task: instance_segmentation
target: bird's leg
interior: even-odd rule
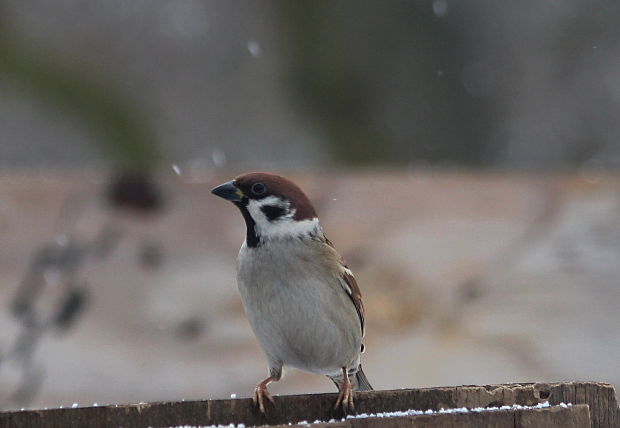
[[[267,385],[272,382],[279,380],[280,377],[275,374],[265,379],[256,385],[254,392],[253,399],[254,404],[258,406],[261,413],[266,414],[265,403],[265,399],[266,399],[273,404],[275,404],[273,398],[267,389]]]
[[[337,409],[341,404],[345,413],[354,411],[354,407],[352,386],[348,375],[348,371],[346,367],[342,367],[343,375],[343,382],[340,388],[339,394],[334,409]]]

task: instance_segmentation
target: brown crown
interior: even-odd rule
[[[312,204],[304,192],[294,183],[288,179],[282,176],[270,173],[260,172],[251,172],[240,175],[234,179],[235,183],[248,197],[252,198],[251,193],[251,189],[252,185],[259,182],[264,184],[267,188],[267,193],[261,197],[273,195],[289,201],[292,207],[296,209],[294,219],[299,221],[318,217]]]

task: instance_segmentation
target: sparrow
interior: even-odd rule
[[[245,222],[246,234],[237,259],[237,283],[246,315],[268,362],[268,377],[257,384],[252,399],[264,415],[267,400],[273,405],[274,401],[267,388],[270,383],[281,380],[283,365],[329,377],[340,391],[334,408],[341,406],[345,412],[354,411],[353,391],[373,390],[362,369],[360,355],[363,351],[364,311],[360,290],[352,273],[330,241],[325,237],[314,207],[303,191],[294,183],[283,176],[262,172],[252,172],[241,175],[213,189],[212,193],[233,203],[240,211]]]

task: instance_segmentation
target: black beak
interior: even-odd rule
[[[211,193],[224,199],[231,201],[240,201],[245,196],[241,190],[236,186],[234,181],[229,181],[218,186],[212,189]]]

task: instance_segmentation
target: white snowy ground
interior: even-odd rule
[[[620,290],[620,178],[608,175],[542,176],[406,171],[391,173],[294,175],[315,202],[327,234],[348,261],[364,293],[367,318],[365,370],[375,389],[533,381],[596,380],[620,384],[620,342],[618,338]],[[119,246],[106,261],[88,263],[78,276],[87,281],[91,304],[76,326],[65,335],[49,334],[41,338],[34,364],[45,371],[42,386],[31,407],[43,407],[165,400],[249,396],[256,382],[266,375],[265,363],[244,317],[234,281],[234,260],[243,236],[242,219],[232,206],[208,194],[210,188],[235,174],[215,174],[199,184],[182,175],[165,177],[169,209],[157,217],[138,219],[114,216],[101,210],[97,196],[102,182],[100,177],[66,173],[39,175],[24,173],[0,176],[0,351],[9,349],[21,327],[8,313],[8,305],[38,244],[54,241],[64,229],[55,225],[63,200],[72,195],[83,197],[83,210],[76,227],[76,242],[89,240],[107,219],[125,231]],[[334,390],[330,380],[291,371],[271,391],[282,394]],[[10,392],[22,381],[16,363],[0,363],[0,402],[10,409]],[[165,261],[159,268],[144,269],[138,264],[141,242],[161,242]],[[49,284],[37,303],[43,312],[59,291],[54,273],[48,275]]]

